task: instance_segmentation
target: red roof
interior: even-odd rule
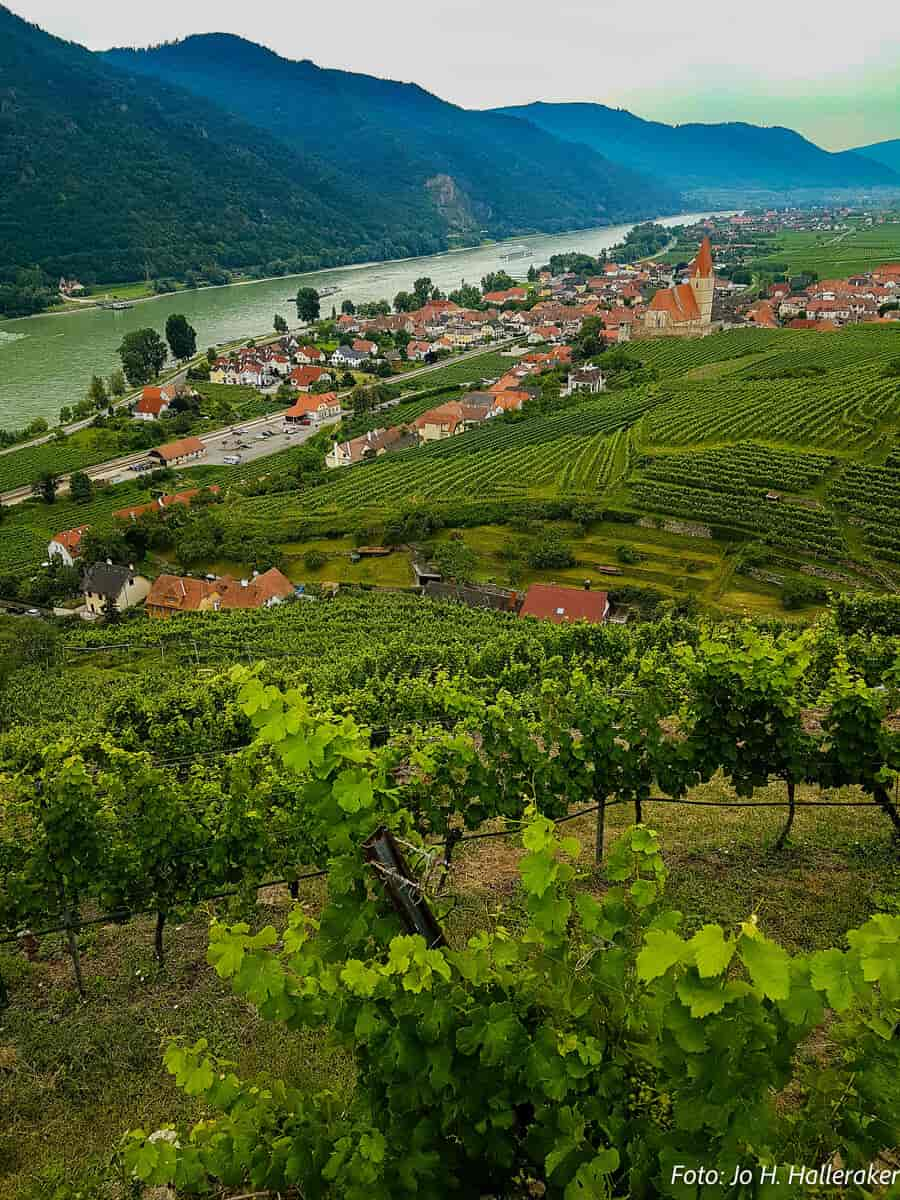
[[[55,534],[52,541],[66,548],[72,557],[78,556],[80,550],[80,546],[83,533],[90,528],[89,524],[78,527]]]
[[[150,454],[155,455],[166,461],[173,461],[190,455],[204,453],[206,448],[203,442],[198,437],[189,437],[167,444],[150,451]]]
[[[274,568],[245,581],[239,581],[227,576],[211,581],[165,574],[155,579],[147,598],[148,608],[165,610],[171,612],[196,611],[208,600],[206,607],[214,609],[258,608],[275,598],[285,598],[293,593],[293,585],[279,570]]]
[[[168,406],[173,395],[168,389],[161,387],[148,387],[144,388],[140,399],[135,407],[135,412],[158,416],[162,410]]]
[[[333,407],[337,398],[335,392],[327,392],[316,395],[308,395],[300,396],[293,405],[282,414],[285,417],[296,417],[319,412],[322,408],[329,409]]]
[[[674,322],[685,322],[699,320],[701,316],[693,290],[689,284],[683,284],[669,289],[662,289],[655,294],[649,306],[651,311],[665,311],[671,316]]]
[[[539,583],[531,585],[527,592],[524,603],[519,613],[520,617],[530,616],[559,623],[569,623],[581,620],[601,624],[606,618],[609,607],[607,592],[571,588]]]
[[[307,387],[316,382],[323,376],[327,374],[324,368],[313,366],[302,366],[293,368],[290,374],[290,380],[296,387]]]

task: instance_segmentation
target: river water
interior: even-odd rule
[[[554,252],[579,251],[592,254],[621,242],[632,225],[619,225],[552,235],[536,235],[438,255],[319,271],[297,276],[171,294],[136,303],[132,309],[118,312],[94,308],[63,314],[0,322],[0,428],[21,428],[39,415],[54,423],[60,408],[83,398],[92,373],[107,375],[118,365],[117,348],[126,332],[151,325],[162,333],[167,315],[182,312],[197,331],[199,348],[270,332],[275,312],[282,314],[292,326],[297,320],[292,299],[301,283],[319,288],[336,287],[341,290],[322,301],[323,316],[347,298],[357,302],[385,298],[390,301],[399,290],[410,290],[414,279],[427,274],[445,292],[458,286],[461,280],[477,284],[484,274],[502,267],[515,277],[524,277],[530,264],[543,265]],[[660,218],[662,225],[690,224],[708,213],[696,213]],[[508,260],[502,256],[519,247],[527,247],[528,254]]]

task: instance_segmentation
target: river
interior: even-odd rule
[[[136,303],[131,309],[118,312],[94,308],[69,313],[0,321],[0,428],[20,428],[39,416],[54,424],[60,408],[83,397],[92,374],[108,375],[118,364],[116,351],[125,332],[152,325],[162,333],[167,315],[182,312],[197,331],[199,348],[271,331],[274,313],[281,313],[293,326],[297,314],[291,298],[302,283],[318,288],[337,287],[340,291],[322,300],[323,315],[349,297],[354,303],[383,298],[391,300],[399,290],[410,290],[414,279],[427,274],[444,292],[456,288],[463,279],[476,285],[485,274],[501,267],[521,278],[531,264],[544,264],[554,252],[578,251],[595,254],[622,241],[632,225],[626,224],[553,235],[535,235],[432,256],[323,270],[303,275],[181,292]],[[691,213],[659,219],[664,225],[690,224],[708,213]],[[519,246],[528,248],[528,254],[508,260],[502,256]]]

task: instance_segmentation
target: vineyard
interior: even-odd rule
[[[461,436],[394,453],[302,483],[295,471],[306,458],[300,445],[234,468],[198,465],[182,471],[179,485],[220,483],[229,501],[219,517],[233,535],[272,539],[292,548],[290,568],[298,581],[306,581],[297,542],[330,530],[346,535],[362,520],[372,528],[410,506],[427,505],[451,513],[483,501],[491,506],[491,521],[529,505],[565,505],[602,505],[676,530],[712,527],[728,542],[755,539],[802,556],[801,567],[836,566],[848,587],[859,582],[889,584],[899,549],[890,497],[894,467],[884,460],[900,426],[899,342],[896,329],[858,326],[827,335],[808,331],[740,329],[697,340],[665,339],[627,344],[620,351],[645,367],[638,386],[621,380],[599,396],[570,398],[554,412],[543,399],[540,410],[495,419]],[[116,492],[85,507],[29,505],[9,513],[0,528],[0,570],[21,570],[39,561],[53,532],[81,523],[112,526],[110,512],[128,502]],[[451,363],[422,378],[425,395],[352,419],[354,432],[379,425],[406,425],[465,386],[500,373],[512,360],[491,351],[463,363]],[[716,578],[707,579],[703,599],[716,604],[729,568],[724,561]],[[761,607],[778,605],[774,590],[756,588]],[[746,611],[747,596],[729,600],[725,606]],[[250,495],[263,480],[273,485],[265,495]],[[778,501],[764,499],[769,490],[779,493]],[[366,579],[379,580],[374,567]]]
[[[637,1178],[648,1193],[683,1200],[667,1165],[736,1162],[733,1138],[749,1122],[763,1130],[740,1159],[752,1166],[812,1160],[823,1137],[849,1168],[889,1153],[897,1140],[900,925],[857,883],[870,859],[881,897],[895,868],[897,599],[844,599],[804,635],[682,620],[630,627],[553,626],[409,597],[348,597],[279,611],[69,630],[51,660],[19,668],[0,692],[0,924],[36,958],[21,967],[0,948],[8,1007],[2,1018],[25,1067],[42,1027],[70,1038],[59,990],[81,986],[90,1018],[108,1028],[116,943],[128,945],[129,1021],[99,1046],[116,1103],[104,1166],[93,1165],[87,1194],[107,1198],[110,1149],[129,1125],[125,1165],[145,1183],[320,1196],[324,1200],[445,1196],[449,1178],[462,1192],[518,1200],[524,1178],[546,1196],[633,1197]],[[187,1101],[162,1090],[143,1130],[138,1096],[121,1091],[119,1049],[141,1035],[139,1007],[176,986],[194,911],[215,905],[207,967],[190,969],[192,990],[223,979],[216,1000],[165,1054]],[[814,847],[830,847],[817,892],[800,892],[790,950],[774,939],[789,908],[770,881],[783,864],[796,872]],[[61,1097],[48,1095],[22,1122],[14,1089],[12,1138],[0,1132],[14,1200],[25,1198],[22,1154]],[[721,876],[761,870],[748,907],[726,918],[697,887],[708,856]],[[823,936],[814,929],[826,888],[844,888],[854,917]],[[54,985],[57,998],[48,1014],[28,980],[68,957],[72,983]],[[256,1068],[247,1069],[248,1012],[281,1032]],[[257,900],[257,888],[281,880],[303,901],[272,919],[271,901]],[[483,900],[465,884],[473,862],[498,847],[484,869],[496,885]],[[721,805],[707,850],[697,850],[706,804]],[[723,861],[724,823],[733,813],[746,832]],[[667,869],[673,828],[682,830],[684,866]],[[253,1091],[259,1066],[285,1073],[286,1092],[272,1079]],[[821,1038],[828,1072],[799,1047]],[[313,1086],[292,1047],[321,1064]],[[147,1137],[173,1117],[177,1140]],[[775,1101],[787,1088],[798,1098],[787,1115]],[[233,1006],[245,1023],[222,1039]],[[144,958],[126,920],[148,937]],[[765,1054],[748,1054],[748,1043],[764,1034]],[[670,832],[662,839],[650,830],[660,820]]]
[[[855,273],[870,271],[876,267],[900,259],[900,224],[894,222],[870,227],[855,223],[847,234],[837,235],[831,231],[813,232],[786,230],[777,234],[771,254],[753,263],[753,270],[766,272],[787,266],[791,274],[809,270],[815,271],[820,279],[846,278]]]

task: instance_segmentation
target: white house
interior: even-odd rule
[[[90,525],[83,525],[79,527],[57,533],[48,544],[47,554],[49,559],[58,558],[68,567],[74,566],[74,560],[80,555],[82,536],[85,531],[89,529]]]

